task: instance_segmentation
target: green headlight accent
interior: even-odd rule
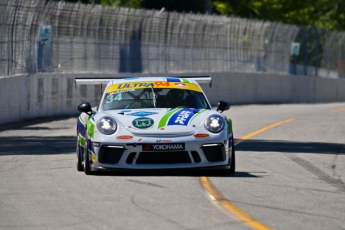
[[[87,132],[89,137],[94,138],[94,130],[95,124],[89,119],[87,122]]]
[[[232,121],[229,117],[227,121],[228,126],[227,133],[228,135],[232,133]]]

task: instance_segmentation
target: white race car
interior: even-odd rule
[[[217,107],[214,111],[198,83],[211,83],[211,76],[199,76],[197,77],[151,77],[100,79],[75,78],[76,84],[106,84],[99,106],[93,107],[87,102],[80,104],[77,109],[81,112],[77,124],[77,170],[91,175],[94,171],[130,169],[136,170],[147,169],[217,169],[232,175],[235,171],[235,153],[231,119],[227,118],[222,112],[229,109],[230,105],[224,101],[219,101]]]

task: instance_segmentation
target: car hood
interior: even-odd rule
[[[185,135],[194,133],[197,128],[201,125],[203,126],[203,122],[208,114],[215,112],[207,109],[203,109],[181,108],[162,109],[156,108],[158,109],[149,109],[127,110],[121,110],[103,111],[102,113],[109,115],[113,117],[129,131],[134,134],[144,135],[146,134],[150,135],[151,134],[163,135],[168,134],[178,134],[180,135],[187,134]]]

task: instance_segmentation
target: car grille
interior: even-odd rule
[[[138,159],[136,161],[137,164],[170,164],[187,163],[191,163],[191,160],[187,151],[171,151],[173,152],[165,151],[157,151],[153,152],[140,152],[139,155]]]
[[[210,162],[224,161],[226,160],[226,156],[225,149],[223,145],[218,145],[214,146],[203,146],[202,149],[207,160]]]
[[[116,148],[104,146],[103,145],[100,149],[99,153],[98,160],[100,163],[108,163],[113,164],[118,163],[124,151],[124,149],[122,148]]]

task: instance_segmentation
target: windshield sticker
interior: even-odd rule
[[[165,79],[169,82],[181,82],[181,79],[179,78],[167,78]]]
[[[122,93],[118,93],[120,94],[111,94],[107,95],[105,102],[105,104],[108,104],[113,102],[114,101],[121,101],[122,99]]]
[[[159,114],[158,112],[154,112],[142,111],[137,111],[139,112],[135,112],[126,114],[124,115],[137,116],[143,117],[152,115]]]
[[[170,83],[168,82],[154,82],[150,83],[128,83],[120,84],[118,85],[118,89],[127,90],[131,88],[143,88],[158,87],[162,86],[169,87],[170,85]]]
[[[114,94],[126,92],[132,92],[136,90],[134,89],[126,89],[124,90],[120,90],[112,92],[110,93],[113,94]]]
[[[171,81],[163,82],[159,81],[155,82],[133,82],[117,84],[111,85],[111,86],[107,88],[107,93],[118,93],[123,92],[134,91],[135,89],[156,88],[179,88],[183,87],[185,89],[191,90],[199,92],[202,92],[201,88],[196,84],[191,83],[187,82],[183,82],[182,83],[180,79],[176,79],[179,81]]]
[[[183,83],[175,83],[175,86],[178,87],[186,88],[187,86],[187,84]]]

